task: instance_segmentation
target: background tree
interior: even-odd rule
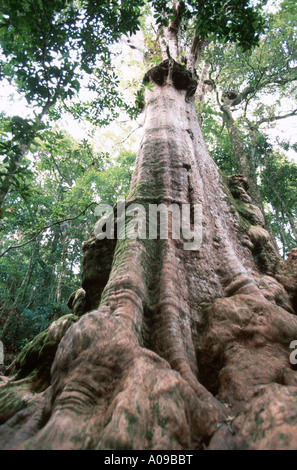
[[[95,206],[101,201],[110,204],[115,204],[117,197],[124,197],[129,187],[135,156],[128,153],[121,155],[113,162],[108,154],[96,154],[87,141],[77,142],[61,132],[45,131],[34,155],[34,169],[28,168],[24,184],[30,189],[30,193],[21,200],[19,189],[11,190],[7,198],[8,210],[2,220],[1,286],[1,312],[2,338],[5,342],[7,351],[14,352],[48,326],[50,322],[69,312],[67,305],[68,298],[80,283],[81,246],[97,219],[94,213]]]
[[[84,118],[91,114],[93,119],[100,123],[106,123],[117,107],[123,104],[116,91],[117,79],[112,70],[110,55],[110,45],[125,33],[135,33],[139,26],[138,19],[142,2],[79,1],[43,0],[2,1],[0,3],[2,15],[0,26],[1,56],[1,78],[5,77],[17,87],[18,91],[24,95],[33,112],[33,118],[24,119],[17,115],[6,120],[6,131],[9,137],[1,142],[1,153],[4,157],[0,183],[0,208],[12,184],[16,184],[20,170],[20,165],[39,131],[43,129],[45,116],[59,116],[63,107],[75,96],[81,87],[83,77],[87,82],[87,86],[91,93],[89,103],[68,105],[74,114]],[[109,110],[107,114],[102,112],[107,106]]]
[[[264,210],[262,198],[269,204],[275,204],[276,200],[263,192],[266,185],[261,186],[262,174],[269,162],[267,151],[271,146],[268,141],[270,127],[278,121],[296,116],[296,32],[294,26],[296,12],[291,1],[284,1],[276,12],[267,14],[267,29],[260,41],[259,47],[250,52],[244,52],[234,45],[222,46],[218,44],[210,46],[204,53],[205,66],[207,70],[200,98],[198,111],[203,121],[202,128],[207,141],[212,142],[211,146],[217,148],[212,153],[223,170],[228,169],[228,175],[237,170],[247,178],[254,203]],[[280,233],[287,231],[285,218],[281,229],[279,224],[274,224],[274,232],[277,239],[284,238]],[[213,100],[209,91],[215,91],[216,101]],[[231,147],[233,156],[230,161],[230,152],[225,146]],[[292,198],[294,199],[294,189],[290,185]],[[286,181],[282,180],[281,187],[286,186]],[[280,192],[278,196],[279,200],[283,197]],[[227,143],[222,145],[222,140]]]

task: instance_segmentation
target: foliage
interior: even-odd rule
[[[221,119],[221,114],[216,110],[215,106],[211,105],[208,103],[203,103],[203,106],[198,109],[198,112],[201,117],[201,128],[209,150],[213,158],[219,167],[227,176],[238,172],[238,166],[233,153],[232,147],[228,133],[226,129],[222,124]]]
[[[213,41],[237,43],[243,50],[248,50],[259,43],[260,34],[264,31],[264,21],[260,12],[256,9],[250,6],[249,0],[230,0],[223,2],[216,0],[205,0],[202,2],[198,0],[189,0],[185,2],[180,2],[183,4],[182,13],[182,19],[185,23],[192,22],[195,30],[195,34],[208,41]],[[174,12],[174,7],[171,3],[164,0],[150,0],[156,11],[155,16],[157,24],[168,26],[170,20],[175,19]]]
[[[110,44],[120,37],[124,33],[135,33],[138,28],[138,18],[140,11],[141,2],[136,2],[83,1],[79,2],[55,0],[1,0],[0,5],[2,16],[0,32],[1,47],[3,56],[2,63],[2,73],[17,83],[19,91],[24,93],[28,102],[35,103],[42,108],[49,102],[53,102],[58,97],[63,100],[76,94],[81,85],[79,80],[83,72],[92,73],[99,58],[101,65],[110,66]]]
[[[281,244],[282,252],[284,256],[293,248],[297,247],[297,164],[291,161],[283,154],[279,151],[274,151],[265,138],[259,139],[259,149],[261,153],[261,157],[262,170],[260,174],[261,180],[261,189],[263,200],[268,204],[270,221],[274,231]]]
[[[16,115],[1,124],[2,130],[7,132],[7,138],[1,142],[0,155],[5,159],[1,174],[0,189],[0,207],[12,184],[17,186],[22,169],[20,165],[43,126],[42,121],[46,115],[53,119],[58,119],[65,108],[71,111],[76,118],[88,119],[97,124],[105,124],[118,115],[118,107],[126,107],[118,92],[118,83],[112,67],[110,46],[124,34],[134,34],[139,28],[139,18],[143,2],[133,2],[81,0],[0,0],[1,17],[0,22],[0,78],[9,80],[26,99],[32,110],[34,117],[30,119],[23,119]],[[84,104],[77,102],[71,103],[71,99],[75,98],[82,87],[89,91],[89,98]]]
[[[109,154],[95,152],[87,140],[77,142],[60,131],[44,130],[34,154],[34,164],[29,170],[24,182],[31,190],[25,197],[15,186],[9,193],[1,227],[2,250],[12,245],[19,245],[31,239],[40,229],[61,220],[61,222],[40,234],[37,239],[19,249],[11,250],[1,259],[0,270],[0,329],[5,330],[5,343],[10,350],[19,349],[24,343],[24,337],[29,341],[38,333],[47,327],[49,323],[63,314],[68,313],[67,300],[71,293],[80,286],[81,246],[88,237],[96,221],[94,210],[98,202],[114,204],[119,196],[125,197],[129,187],[135,156],[127,152],[112,159]],[[68,217],[75,217],[92,203],[94,204],[80,217],[72,221],[62,222]]]
[[[249,105],[253,103],[253,109],[259,121],[270,117],[279,111],[278,107],[279,103],[278,98],[290,97],[295,96],[291,86],[297,79],[297,70],[296,63],[297,59],[296,34],[295,24],[297,19],[296,9],[292,15],[288,15],[287,6],[291,4],[290,0],[282,1],[281,9],[275,13],[266,16],[267,31],[262,37],[257,48],[250,52],[244,52],[235,45],[223,46],[215,43],[205,51],[204,56],[205,61],[210,64],[210,78],[216,90],[220,97],[232,94],[232,100],[231,104],[233,108],[243,107],[245,114]],[[269,105],[263,101],[264,94],[273,94],[279,92],[279,97],[273,99],[274,103]]]
[[[240,171],[237,164],[239,157],[231,147],[232,135],[226,131],[228,126],[224,111],[226,107],[233,120],[233,126],[241,140],[241,148],[245,153],[259,183],[259,188],[265,204],[266,214],[270,221],[276,237],[284,254],[297,244],[295,224],[296,218],[293,202],[296,196],[296,186],[285,177],[289,167],[292,169],[292,178],[295,178],[294,164],[285,158],[268,140],[268,135],[279,120],[295,116],[297,111],[296,100],[297,61],[296,50],[296,11],[291,0],[284,0],[277,11],[266,15],[267,30],[260,39],[259,46],[251,52],[246,52],[232,43],[224,46],[214,43],[202,54],[209,71],[208,81],[214,93],[204,93],[203,103],[199,105],[199,113],[202,119],[202,129],[214,158],[222,170],[230,174]],[[294,142],[287,142],[285,150],[294,149]],[[275,138],[275,146],[279,144]],[[276,161],[278,166],[276,171]]]

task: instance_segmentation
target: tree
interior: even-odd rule
[[[290,250],[296,247],[297,241],[296,219],[297,219],[296,209],[297,205],[297,165],[291,161],[284,155],[279,152],[274,152],[269,144],[263,140],[266,145],[266,152],[262,152],[263,158],[263,170],[261,173],[261,178],[262,182],[261,187],[264,201],[269,203],[271,208],[269,215],[274,232],[280,234],[279,238],[281,242],[283,254],[290,252]]]
[[[200,129],[193,96],[197,82],[195,74],[173,59],[181,19],[193,14],[195,29],[191,65],[195,62],[200,43],[217,38],[252,43],[259,26],[259,16],[243,2],[231,2],[174,2],[154,1],[157,22],[161,25],[167,43],[165,60],[147,72],[144,82],[153,84],[144,89],[146,121],[126,207],[136,203],[147,209],[149,205],[159,204],[191,207],[188,233],[177,239],[173,237],[152,239],[141,237],[101,240],[93,234],[84,247],[82,290],[72,297],[73,314],[60,319],[25,348],[9,370],[14,375],[1,386],[1,439],[5,448],[49,449],[186,449],[293,448],[297,414],[296,391],[296,373],[289,362],[290,344],[297,336],[295,271],[297,258],[294,251],[285,267],[286,277],[278,273],[280,260],[263,225],[262,215],[251,202],[246,179],[238,174],[228,179],[222,175],[208,153]],[[197,214],[202,206],[202,244],[189,251],[183,244],[189,241],[189,228],[197,225]],[[117,227],[122,222],[118,207],[115,212]],[[208,28],[205,16],[210,18]],[[274,412],[279,419],[273,421]]]
[[[50,116],[56,118],[60,116],[62,109],[70,108],[75,116],[86,116],[92,114],[92,119],[102,123],[108,122],[108,116],[102,116],[102,111],[107,104],[110,108],[109,114],[116,114],[115,107],[123,105],[117,91],[117,81],[112,69],[110,58],[110,45],[123,34],[135,33],[139,26],[138,19],[142,2],[93,1],[29,0],[1,0],[0,5],[2,16],[0,25],[1,65],[0,78],[6,77],[23,94],[34,113],[34,118],[24,119],[18,115],[6,120],[5,129],[9,137],[1,142],[0,151],[4,158],[4,167],[0,177],[0,209],[7,194],[18,178],[21,164],[35,139],[44,127],[44,118]],[[82,80],[88,78],[88,89],[96,95],[89,103],[69,105],[69,100],[75,97],[81,86]]]
[[[25,184],[30,191],[25,198],[21,189],[11,189],[7,199],[7,205],[11,208],[2,219],[1,234],[1,249],[0,258],[2,262],[0,273],[1,294],[0,299],[0,338],[6,345],[6,354],[8,359],[10,352],[17,351],[61,315],[68,313],[67,300],[80,281],[79,274],[81,246],[96,221],[94,210],[99,200],[114,204],[118,195],[125,195],[129,187],[131,171],[135,156],[128,153],[121,154],[114,160],[107,154],[94,152],[88,141],[77,142],[61,132],[44,131],[34,154],[34,165],[27,169]]]
[[[206,91],[215,90],[218,111],[211,110],[212,114],[220,115],[224,125],[227,129],[238,172],[242,173],[248,180],[250,193],[254,202],[263,210],[263,204],[261,191],[259,184],[264,161],[269,162],[261,154],[261,148],[265,152],[262,142],[268,126],[280,120],[296,115],[296,108],[295,89],[297,76],[296,59],[296,33],[294,27],[296,13],[291,0],[282,2],[277,11],[267,15],[267,30],[260,40],[259,46],[252,51],[242,51],[234,44],[223,46],[219,44],[213,44],[204,54],[208,75],[204,84],[204,92],[201,97],[206,103],[208,99]],[[290,111],[283,111],[283,98],[290,100]],[[209,110],[209,106],[204,108],[200,104],[200,111],[204,117]],[[230,162],[230,156],[227,151],[225,159],[226,163]],[[208,133],[215,133],[208,125]],[[266,105],[266,94],[270,99]],[[220,158],[221,164],[223,159],[224,151]],[[221,127],[217,133],[221,134]],[[219,134],[218,140],[222,140]]]

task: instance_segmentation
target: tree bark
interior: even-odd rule
[[[223,119],[226,124],[231,142],[232,147],[234,155],[238,165],[240,173],[241,173],[248,179],[249,185],[249,191],[253,201],[261,210],[264,214],[264,209],[261,196],[257,182],[256,169],[253,165],[251,155],[249,155],[243,144],[242,138],[235,124],[234,119],[231,112],[230,106],[226,105],[221,105],[221,109],[223,113]]]
[[[181,18],[181,14],[185,6],[184,2],[175,0],[173,0],[172,4],[173,10],[172,14],[173,18],[169,20],[169,24],[167,27],[163,27],[161,32],[160,43],[162,53],[163,61],[170,57],[176,61],[178,61],[180,53],[179,42],[179,38],[178,36]]]
[[[191,69],[192,73],[194,73],[196,69],[200,56],[203,50],[209,45],[209,41],[205,40],[202,36],[198,35],[194,35],[194,37],[188,51],[187,56],[187,65],[190,71]]]
[[[297,376],[289,361],[289,342],[297,338],[297,320],[294,314],[292,298],[273,276],[278,267],[279,259],[260,218],[249,205],[244,178],[236,183],[223,177],[208,152],[200,130],[193,98],[193,75],[182,66],[167,60],[146,74],[155,84],[153,90],[145,92],[145,125],[127,204],[138,203],[147,208],[149,204],[202,205],[202,246],[194,250],[184,250],[184,239],[129,239],[117,240],[116,246],[105,252],[106,260],[103,267],[100,251],[104,243],[93,235],[84,247],[83,286],[86,292],[86,303],[93,308],[71,326],[61,319],[51,327],[51,345],[54,337],[59,344],[49,378],[41,377],[42,363],[33,353],[37,346],[31,345],[11,368],[12,378],[0,388],[0,418],[4,424],[0,429],[1,445],[7,449],[149,449],[180,450],[193,449],[294,448],[297,423]],[[43,352],[47,342],[43,339]]]
[[[68,244],[69,240],[68,235],[68,229],[67,227],[66,232],[62,233],[61,238],[62,249],[61,266],[57,285],[56,289],[56,293],[55,298],[56,296],[56,302],[60,303],[62,299],[62,292],[64,285],[64,280],[66,275],[67,267],[67,262]]]

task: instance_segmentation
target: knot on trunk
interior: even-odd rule
[[[81,288],[76,291],[72,293],[68,301],[67,305],[72,311],[74,315],[80,316],[84,314],[85,313],[84,309],[86,302],[86,293],[84,289]]]
[[[297,314],[297,248],[293,248],[288,254],[287,260],[282,263],[280,267],[279,272],[276,276],[276,279],[284,286],[286,290],[289,294],[292,300],[293,307],[296,314]]]
[[[279,255],[272,241],[270,233],[265,228],[265,219],[263,214],[259,207],[253,204],[249,192],[249,184],[247,178],[240,174],[235,174],[227,177],[228,185],[231,193],[234,199],[235,208],[239,215],[241,221],[243,232],[241,239],[242,244],[248,248],[252,253],[256,264],[261,273],[263,273],[274,276],[279,262]]]
[[[228,183],[231,193],[234,198],[242,201],[246,203],[250,203],[253,201],[248,193],[249,189],[249,186],[247,178],[240,174],[235,174],[228,177]]]
[[[170,61],[169,59],[164,61],[157,66],[154,67],[147,72],[144,77],[143,82],[145,84],[152,82],[160,86],[164,86],[168,81],[169,72],[171,76],[171,82],[174,87],[178,90],[186,90],[186,101],[194,95],[197,88],[198,83],[197,78],[194,77],[191,71],[187,70],[186,67],[178,63],[172,59]]]

